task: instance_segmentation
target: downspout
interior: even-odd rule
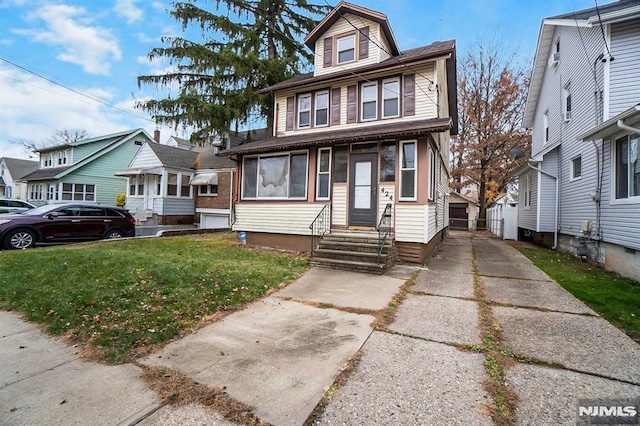
[[[555,180],[556,189],[555,194],[555,209],[554,232],[554,243],[551,250],[555,250],[557,248],[558,234],[558,227],[559,205],[559,183],[558,177],[551,174],[539,168],[535,167],[527,160],[527,166],[532,169],[536,171],[552,178]]]

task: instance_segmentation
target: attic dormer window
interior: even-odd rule
[[[355,34],[350,34],[350,35],[343,37],[337,39],[337,56],[338,64],[353,61],[355,60]]]

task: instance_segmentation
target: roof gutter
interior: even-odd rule
[[[538,172],[554,179],[556,188],[555,193],[555,209],[554,232],[554,242],[552,250],[556,250],[558,243],[558,224],[559,202],[559,181],[558,177],[551,174],[539,168],[532,165],[530,160],[524,163],[530,168]]]
[[[618,119],[616,125],[617,123],[618,128],[629,131],[630,132],[636,133],[640,133],[640,128],[638,128],[632,127],[626,124],[625,124],[623,119]]]

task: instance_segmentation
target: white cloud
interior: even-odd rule
[[[61,47],[62,51],[56,56],[59,60],[81,65],[86,73],[109,75],[111,61],[117,61],[121,59],[121,51],[117,41],[108,29],[97,26],[91,26],[92,20],[87,17],[86,10],[82,8],[64,5],[47,5],[30,15],[31,20],[44,21],[45,29],[30,29],[14,30],[15,33],[31,37],[33,41],[40,42],[48,45]]]
[[[136,0],[117,0],[113,10],[119,15],[125,18],[128,24],[134,23],[142,19],[143,13],[142,9],[138,8],[135,4]]]
[[[160,42],[160,37],[151,37],[147,35],[144,33],[136,33],[135,35],[140,43],[151,43],[153,42],[158,43]]]

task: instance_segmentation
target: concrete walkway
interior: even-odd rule
[[[315,420],[315,425],[399,424],[492,424],[489,409],[495,401],[484,385],[488,377],[484,364],[486,354],[468,349],[483,346],[479,294],[487,301],[492,320],[499,331],[499,349],[537,360],[535,364],[514,363],[503,371],[504,386],[514,391],[520,400],[516,407],[516,424],[575,424],[578,398],[640,398],[640,347],[551,280],[523,256],[502,241],[452,232],[439,253],[429,262],[428,269],[398,267],[381,276],[314,268],[288,287],[184,338],[139,362],[144,365],[174,370],[207,386],[224,390],[230,397],[251,407],[258,418],[274,425],[302,425],[350,359],[360,349],[364,350],[360,362]],[[98,424],[143,425],[190,424],[227,425],[231,423],[210,409],[193,404],[176,408],[162,405],[157,395],[148,389],[140,378],[141,368],[130,364],[112,367],[81,361],[74,349],[46,336],[11,313],[0,311],[0,425],[47,424]],[[420,271],[397,310],[394,323],[375,331],[371,327],[375,314],[386,307],[412,273]]]

